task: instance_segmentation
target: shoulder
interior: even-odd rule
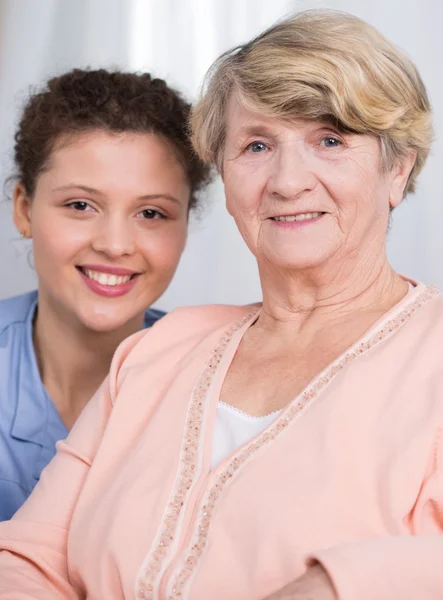
[[[235,306],[231,305],[207,305],[203,306],[197,306],[183,307],[176,309],[164,316],[155,326],[151,332],[156,332],[157,336],[168,336],[175,340],[180,337],[188,337],[189,335],[209,333],[215,329],[226,327],[244,318],[258,310],[258,305]]]
[[[381,336],[387,342],[389,347],[402,355],[410,349],[419,346],[422,354],[434,351],[436,342],[440,347],[443,336],[443,296],[435,286],[429,286],[419,283],[395,306],[379,321],[371,331],[378,330],[374,337]]]
[[[167,345],[171,342],[176,343],[181,340],[191,337],[201,337],[219,328],[228,327],[258,310],[259,305],[234,306],[228,305],[207,305],[203,306],[194,306],[177,308],[156,321],[154,325],[147,331],[143,331],[135,335],[135,340],[137,344],[146,340],[150,345],[155,340],[157,344]]]
[[[145,311],[145,316],[144,321],[143,328],[146,329],[150,327],[156,322],[160,319],[165,316],[165,312],[157,309],[151,308],[150,308]]]
[[[165,315],[151,327],[135,334],[123,342],[119,347],[115,355],[111,369],[111,374],[116,375],[124,363],[125,368],[141,361],[145,364],[161,356],[177,357],[185,355],[207,338],[217,339],[222,336],[224,332],[251,316],[259,310],[259,304],[242,306],[213,305],[186,307],[176,309]]]
[[[188,306],[175,309],[166,315],[162,321],[164,325],[169,319],[170,323],[179,321],[188,322],[189,320],[193,323],[213,325],[214,324],[224,323],[241,318],[255,310],[258,310],[258,304],[240,306],[232,305],[214,304],[212,305]]]
[[[0,333],[10,326],[14,324],[24,323],[29,315],[29,311],[35,307],[37,302],[37,291],[33,291],[27,293],[9,298],[4,300],[0,300]]]
[[[431,335],[443,327],[443,296],[435,286],[428,286],[420,285],[420,287],[412,298],[402,312],[410,315],[414,314],[414,319],[410,322],[416,323],[418,329],[426,328]],[[421,333],[425,334],[425,330]]]

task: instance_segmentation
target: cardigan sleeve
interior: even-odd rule
[[[58,599],[75,600],[79,597],[69,583],[67,563],[67,542],[70,523],[75,507],[110,414],[111,406],[108,380],[107,379],[85,408],[67,439],[57,443],[57,455],[43,472],[39,482],[29,498],[14,516],[12,520],[0,523],[0,600],[53,600]]]
[[[320,563],[326,571],[334,585],[338,600],[419,600],[441,600],[443,595],[443,437],[441,429],[438,433],[435,451],[433,472],[427,481],[423,482],[422,491],[424,497],[420,498],[420,514],[415,529],[417,535],[393,536],[361,541],[319,551],[310,556],[308,564]],[[421,525],[426,521],[426,526]]]
[[[315,562],[320,563],[328,574],[335,588],[338,600],[416,600],[420,599],[439,600],[443,597],[443,536],[409,536],[369,540],[320,551],[311,556],[310,563]]]
[[[67,544],[71,520],[90,468],[103,437],[117,393],[120,368],[129,353],[146,332],[139,332],[122,343],[116,351],[108,377],[84,409],[67,439],[57,443],[57,454],[42,473],[40,480],[29,498],[10,521],[0,522],[0,600],[78,600],[79,596],[70,582],[67,557]]]

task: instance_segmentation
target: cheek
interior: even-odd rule
[[[142,235],[139,239],[138,249],[143,256],[145,260],[151,267],[161,269],[171,270],[175,269],[177,265],[185,246],[187,237],[187,223],[180,223],[173,227],[167,232],[163,231],[159,231],[154,234],[153,232]]]
[[[362,212],[372,212],[377,202],[378,191],[374,177],[361,169],[356,170],[354,169],[346,174],[341,173],[340,171],[330,174],[323,172],[323,176],[320,179],[326,189],[328,194],[333,201],[339,214],[348,215],[355,215]]]
[[[56,267],[56,265],[69,261],[80,250],[88,243],[88,236],[85,231],[80,228],[73,225],[59,224],[56,219],[48,219],[36,222],[33,228],[33,250],[36,266],[46,267],[46,265]]]
[[[353,182],[349,182],[341,195],[343,207],[346,207],[349,211],[352,210],[356,213],[364,213],[373,215],[377,215],[389,208],[389,193],[385,181],[376,173],[361,178]]]
[[[224,181],[224,186],[226,202],[226,206],[229,213],[234,219],[241,218],[242,215],[252,215],[258,212],[260,206],[263,193],[263,187],[257,178],[243,177],[236,176]]]
[[[368,153],[365,155],[359,156],[355,159],[348,158],[343,161],[339,160],[328,166],[323,172],[324,181],[328,182],[331,195],[336,199],[336,203],[351,210],[353,206],[355,210],[373,208],[379,199],[387,195],[385,178],[379,167],[378,161],[372,154]]]

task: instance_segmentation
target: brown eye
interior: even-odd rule
[[[91,208],[89,204],[87,202],[83,201],[75,201],[68,204],[67,205],[67,206],[72,208],[77,211],[82,212],[84,212]]]
[[[153,209],[145,209],[140,213],[144,219],[148,220],[159,219],[164,219],[167,217],[158,211]]]

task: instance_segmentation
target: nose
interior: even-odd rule
[[[274,158],[270,175],[268,179],[267,189],[271,194],[284,199],[294,199],[306,192],[312,191],[315,187],[317,183],[317,178],[314,171],[311,158],[308,154],[308,150],[303,147],[303,142],[299,142],[281,148]]]
[[[135,244],[134,233],[126,218],[120,215],[112,215],[100,220],[91,243],[92,247],[96,252],[104,254],[113,259],[133,254],[135,250]]]

